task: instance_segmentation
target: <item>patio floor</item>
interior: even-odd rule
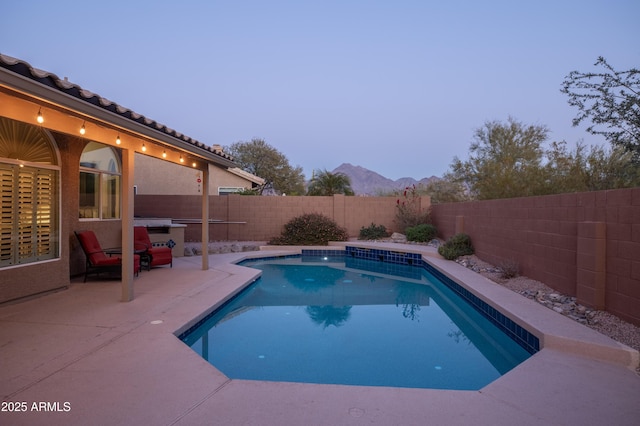
[[[544,349],[510,372],[479,391],[452,391],[229,380],[174,336],[184,330],[206,312],[255,278],[258,272],[229,262],[265,253],[253,252],[210,255],[210,270],[201,271],[201,257],[174,258],[174,268],[159,268],[141,272],[135,280],[135,300],[121,303],[119,280],[74,279],[69,289],[24,302],[0,307],[0,391],[3,401],[0,424],[8,425],[201,425],[205,424],[282,425],[358,425],[362,424],[443,425],[604,425],[636,425],[640,423],[640,378],[635,371],[639,353],[508,290],[454,263],[435,258],[428,248],[405,247],[424,252],[437,267],[494,301],[512,318],[539,336]],[[7,412],[18,407],[23,412]]]

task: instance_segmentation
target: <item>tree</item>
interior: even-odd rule
[[[601,146],[592,147],[586,158],[587,176],[587,184],[584,190],[591,191],[622,188],[626,188],[640,186],[640,168],[637,163],[633,161],[634,153],[620,146],[614,146],[610,151]]]
[[[594,146],[587,148],[583,143],[577,143],[574,151],[567,149],[565,141],[552,143],[550,148],[547,152],[547,162],[545,166],[545,172],[547,188],[545,192],[549,194],[559,193],[592,191],[631,187],[640,185],[640,168],[631,161],[632,153],[619,146],[615,146],[609,150],[600,146]]]
[[[485,123],[484,127],[477,129],[471,146],[469,159],[464,162],[455,157],[451,166],[451,177],[452,181],[467,184],[472,195],[479,199],[507,198],[523,196],[539,195],[541,191],[541,182],[544,178],[541,166],[543,155],[542,143],[546,140],[548,131],[545,126],[526,126],[510,117],[505,124],[495,121]]]
[[[351,196],[355,194],[351,186],[351,182],[349,177],[341,172],[333,173],[324,170],[322,171],[316,171],[309,185],[307,195],[316,196],[331,196],[335,194],[342,194]]]
[[[423,193],[429,196],[432,204],[455,202],[469,201],[470,197],[464,183],[456,179],[455,178],[452,173],[449,172],[444,174],[441,179],[434,179],[427,183]]]
[[[625,71],[616,71],[603,57],[599,57],[594,65],[604,67],[604,72],[586,72],[572,71],[565,78],[561,91],[569,96],[569,104],[578,108],[580,113],[572,120],[575,127],[588,118],[592,124],[586,129],[590,134],[602,135],[615,146],[620,146],[633,153],[633,158],[636,162],[640,162],[640,70],[635,68]]]
[[[233,156],[236,163],[242,169],[248,172],[265,179],[265,183],[260,190],[261,195],[266,188],[271,188],[278,194],[299,195],[304,193],[304,177],[301,166],[293,167],[289,164],[288,158],[261,139],[254,139],[249,142],[240,141],[224,149]]]

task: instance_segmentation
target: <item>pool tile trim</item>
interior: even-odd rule
[[[540,343],[538,338],[495,308],[468,290],[423,259],[421,253],[410,253],[388,250],[347,246],[346,250],[347,256],[365,259],[408,265],[413,265],[421,267],[444,283],[448,287],[465,300],[476,310],[531,354],[537,353],[540,349]]]

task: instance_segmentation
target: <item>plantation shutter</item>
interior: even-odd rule
[[[17,242],[12,238],[14,225],[17,222],[14,208],[15,202],[15,167],[0,163],[0,188],[1,192],[0,205],[0,267],[7,266],[13,264],[13,254],[16,250]]]
[[[48,259],[56,257],[58,245],[53,232],[57,227],[54,222],[58,220],[54,213],[58,210],[54,210],[56,197],[56,188],[55,173],[50,170],[42,170],[38,172],[36,188],[37,188],[36,199],[37,205],[35,223],[36,223],[37,243],[35,254],[38,260]]]
[[[56,172],[52,170],[12,165],[0,164],[0,184],[2,188],[2,193],[0,227],[0,267],[33,262],[58,257],[58,246],[54,231],[57,227],[56,182]]]

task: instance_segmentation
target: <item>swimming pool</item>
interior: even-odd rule
[[[301,256],[251,261],[242,264],[263,270],[261,278],[214,312],[197,326],[180,336],[182,340],[227,376],[233,379],[444,389],[477,390],[504,374],[531,356],[535,349],[518,343],[501,331],[498,324],[460,298],[456,292],[417,262],[400,255],[405,264],[382,262],[355,256]]]

